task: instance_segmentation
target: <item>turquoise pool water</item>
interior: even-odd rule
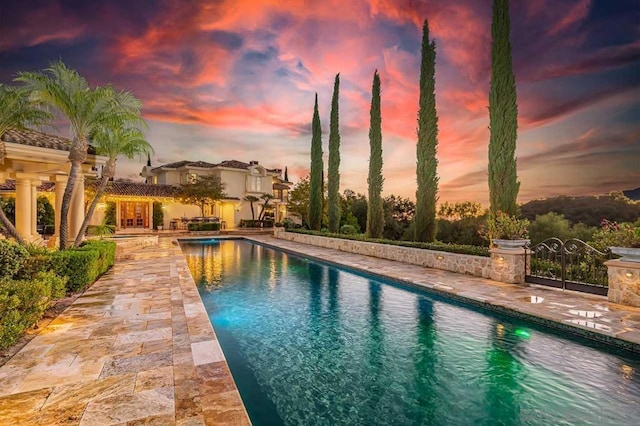
[[[241,240],[180,243],[253,424],[256,425],[518,425],[633,425],[640,420],[640,357],[572,338],[568,339],[526,323],[455,304],[429,294],[357,274]]]

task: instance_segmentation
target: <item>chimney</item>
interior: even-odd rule
[[[259,163],[259,161],[253,160],[248,164],[253,165],[258,165]]]

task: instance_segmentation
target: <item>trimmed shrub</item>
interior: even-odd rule
[[[0,282],[0,350],[14,343],[22,334],[24,330],[34,325],[42,316],[53,298],[63,297],[66,278],[62,278],[51,272],[38,273],[32,280],[6,280]]]
[[[105,273],[114,265],[115,259],[116,245],[114,242],[101,240],[87,240],[77,250],[94,250],[98,251],[99,255],[97,267],[98,275],[99,276]]]
[[[358,233],[358,231],[355,226],[346,224],[348,225],[343,225],[340,229],[340,233],[342,234],[353,235]]]
[[[8,278],[12,277],[21,270],[23,265],[29,256],[29,252],[22,245],[2,239],[4,240],[0,240],[0,279]]]
[[[253,228],[259,228],[263,225],[261,220],[257,220],[241,219],[240,223],[240,227]]]
[[[315,231],[300,229],[287,229],[287,232],[297,233],[352,240],[394,245],[414,248],[418,248],[439,251],[462,254],[474,255],[488,257],[490,256],[489,249],[484,247],[470,245],[452,244],[447,244],[438,242],[434,243],[429,243],[406,241],[387,240],[383,239],[366,238],[363,234],[359,234],[353,235],[326,233]]]
[[[219,222],[213,222],[209,223],[189,223],[188,226],[188,230],[191,231],[219,231],[221,226]]]
[[[53,270],[59,275],[68,277],[67,290],[73,292],[82,290],[94,282],[99,276],[103,274],[114,264],[115,256],[115,243],[109,241],[95,240],[91,240],[86,242],[80,247],[52,253],[52,260]]]

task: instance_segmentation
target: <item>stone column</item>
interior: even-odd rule
[[[59,233],[61,218],[61,208],[67,180],[67,176],[54,176],[51,180],[55,182],[54,209],[54,220],[55,232],[54,236],[59,238]]]
[[[121,228],[121,202],[118,200],[115,201],[116,211],[116,230],[120,230]]]
[[[28,241],[32,240],[32,214],[33,216],[32,200],[31,179],[17,178],[16,179],[16,193],[15,220],[16,230],[22,238]]]
[[[617,259],[604,262],[608,269],[608,281],[609,285],[608,296],[608,300],[612,302],[636,307],[640,307],[640,262],[634,262],[624,261]]]
[[[153,201],[149,201],[148,204],[148,228],[146,229],[150,230],[153,230],[153,206],[154,202]],[[164,224],[159,224],[162,225]]]
[[[491,265],[490,278],[495,281],[518,284],[524,284],[525,272],[525,248],[511,249],[501,249],[495,248],[490,250],[491,258]]]
[[[61,212],[62,202],[65,190],[67,180],[66,176],[59,175],[55,175],[50,177],[50,181],[55,182],[54,203],[54,226],[55,230],[54,235],[51,236],[48,241],[48,247],[57,247],[59,242],[60,229],[61,217]]]
[[[32,202],[31,205],[32,209],[31,216],[31,234],[34,238],[39,236],[37,228],[37,188],[40,184],[40,181],[31,181],[31,198]]]
[[[69,236],[68,238],[69,242],[73,243],[80,229],[85,216],[84,201],[84,175],[80,173],[76,181],[71,200],[71,203],[69,213]]]

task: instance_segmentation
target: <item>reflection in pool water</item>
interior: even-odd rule
[[[529,324],[453,304],[417,290],[403,288],[242,241],[219,241],[208,243],[183,243],[183,249],[247,409],[255,425],[300,424],[361,425],[420,424],[446,425],[507,424],[616,424],[635,424],[640,415],[640,363],[636,355],[608,352],[608,348],[551,334]]]

